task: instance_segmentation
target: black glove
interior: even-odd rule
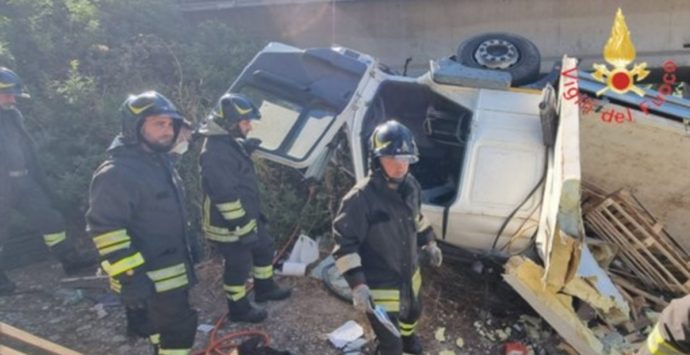
[[[122,286],[120,296],[123,303],[126,307],[133,309],[142,309],[146,308],[148,300],[152,298],[155,293],[155,287],[152,280],[142,271],[137,271],[131,276],[126,275],[120,278],[120,282]]]

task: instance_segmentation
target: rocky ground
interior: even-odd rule
[[[508,286],[500,282],[500,274],[485,265],[480,274],[467,264],[448,261],[440,270],[424,270],[424,313],[418,328],[427,354],[503,354],[506,342],[519,341],[535,354],[557,354],[560,339]],[[40,263],[12,271],[8,274],[19,286],[16,294],[0,298],[0,320],[11,325],[86,354],[151,354],[147,341],[126,337],[123,310],[109,292],[104,279],[73,281],[66,280],[59,265],[51,260]],[[279,282],[294,288],[293,296],[290,300],[267,304],[270,319],[257,327],[244,324],[223,324],[219,329],[217,339],[231,332],[249,329],[260,329],[270,336],[271,346],[297,354],[316,355],[341,353],[328,342],[327,334],[351,319],[365,326],[365,319],[354,311],[350,305],[333,296],[319,280],[306,277],[284,277]],[[197,270],[201,281],[193,291],[192,303],[200,312],[199,324],[213,326],[225,311],[225,299],[220,287],[222,267],[219,260],[213,259],[202,264]],[[197,332],[195,350],[202,350],[208,347],[210,332],[201,330]],[[367,335],[370,339],[373,333],[367,329]]]

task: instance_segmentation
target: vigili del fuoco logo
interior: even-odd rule
[[[616,14],[612,28],[611,35],[604,47],[603,55],[606,62],[614,67],[610,70],[608,66],[603,64],[593,64],[595,71],[592,76],[597,80],[607,85],[596,93],[598,97],[609,89],[619,94],[624,94],[630,91],[644,97],[644,90],[636,86],[635,82],[640,81],[647,77],[650,73],[646,68],[648,63],[644,62],[633,66],[632,70],[628,70],[628,66],[633,62],[636,56],[635,48],[631,40],[629,31],[627,26],[621,9],[619,8]]]

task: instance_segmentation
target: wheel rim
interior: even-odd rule
[[[498,39],[485,40],[480,44],[475,52],[474,57],[478,64],[491,69],[506,69],[517,63],[519,59],[519,52],[516,46],[506,40]]]

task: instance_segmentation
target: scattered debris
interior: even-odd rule
[[[210,324],[199,324],[197,328],[197,330],[202,332],[204,333],[208,333],[213,330],[214,326]]]
[[[664,229],[662,224],[657,221],[639,202],[629,191],[621,190],[607,196],[596,196],[590,197],[584,211],[585,224],[599,237],[620,249],[618,256],[622,264],[615,264],[610,268],[610,272],[636,284],[642,285],[647,289],[655,289],[672,293],[676,295],[687,294],[690,290],[690,257]],[[595,193],[590,192],[590,196]]]
[[[439,352],[439,355],[456,355],[456,353],[454,351],[450,350],[443,350]]]
[[[64,305],[69,305],[78,303],[84,299],[84,292],[80,289],[74,289],[60,288],[55,290],[54,294],[57,298],[61,299]]]
[[[657,220],[630,191],[623,189],[610,194],[588,183],[583,192],[583,212],[585,225],[590,233],[601,239],[593,239],[589,243],[595,246],[597,260],[606,268],[613,281],[631,306],[631,316],[632,320],[621,325],[621,333],[607,335],[606,342],[624,351],[630,349],[634,350],[637,343],[643,342],[657,320],[658,312],[668,305],[669,299],[687,294],[690,290],[690,257]]]
[[[513,341],[509,342],[504,345],[505,355],[528,355],[528,348],[523,344],[519,342]]]
[[[440,342],[444,342],[446,340],[445,336],[445,332],[446,328],[444,327],[440,327],[438,328],[437,328],[434,334],[435,339]]]
[[[456,342],[456,346],[459,348],[463,348],[464,344],[464,339],[462,337],[458,337],[460,338],[457,338]]]
[[[556,292],[544,287],[542,281],[545,273],[544,268],[531,260],[521,256],[514,256],[505,265],[505,280],[536,310],[556,329],[561,336],[583,354],[604,354],[604,346],[594,333],[581,322],[572,306],[572,296]]]
[[[557,345],[557,349],[569,355],[578,355],[577,351],[571,346],[569,344],[562,342]]]
[[[304,276],[307,266],[319,258],[319,254],[318,243],[305,235],[300,235],[295,243],[287,260],[283,264],[281,274],[293,276]]]
[[[292,276],[304,276],[306,271],[307,264],[291,262],[289,261],[285,261],[282,266],[280,273],[281,275]]]
[[[106,317],[108,314],[108,313],[105,309],[105,308],[104,304],[100,303],[99,303],[95,305],[91,308],[97,313],[97,319],[101,319]]]
[[[328,335],[329,340],[336,348],[340,349],[344,349],[350,344],[356,341],[364,335],[364,330],[356,321],[350,320],[329,334]]]

